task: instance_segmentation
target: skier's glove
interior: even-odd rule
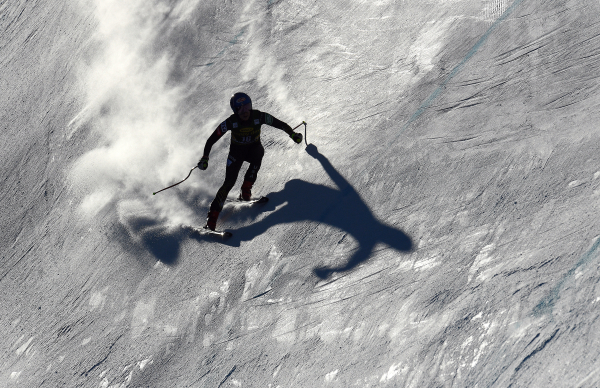
[[[208,166],[208,160],[209,160],[208,156],[203,156],[198,163],[198,165],[197,165],[200,170],[206,170]]]
[[[299,144],[302,142],[303,138],[302,134],[301,133],[297,133],[293,132],[290,136],[295,143]]]

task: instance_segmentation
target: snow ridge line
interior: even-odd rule
[[[35,246],[36,245],[32,245],[21,257],[21,258],[11,265],[10,266],[6,272],[0,278],[0,282],[22,261],[32,250]]]
[[[86,371],[81,373],[80,376],[87,377],[88,377],[91,372],[98,367],[108,359],[111,353],[113,348],[118,341],[123,337],[122,333],[120,336],[116,338],[110,346],[104,358],[103,358],[91,367]]]
[[[507,18],[518,5],[524,1],[522,0],[515,0],[511,6],[495,21],[479,40],[471,49],[463,59],[450,73],[442,83],[421,105],[414,114],[413,114],[402,128],[400,132],[404,132],[410,125],[414,121],[421,116],[424,112],[431,104],[442,92],[450,81],[459,73],[462,68],[475,54],[482,45],[486,42],[488,38],[498,25]]]
[[[556,329],[550,336],[537,347],[527,355],[515,369],[514,372],[515,374],[523,367],[526,362],[534,356],[545,348],[555,337],[558,333],[560,329]]]
[[[231,370],[225,377],[221,382],[218,387],[219,388],[226,382],[229,377],[233,374],[237,367],[237,365],[234,365],[234,366]]]

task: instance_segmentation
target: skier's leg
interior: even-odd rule
[[[243,162],[243,159],[237,156],[231,149],[227,161],[226,174],[224,182],[220,189],[218,190],[216,195],[210,206],[210,211],[216,211],[220,212],[222,209],[225,201],[229,192],[233,187],[236,181]]]
[[[256,181],[258,172],[261,166],[262,159],[264,155],[264,148],[260,142],[259,142],[254,145],[252,145],[252,149],[250,150],[246,160],[250,165],[244,176],[244,182],[242,186],[240,197],[245,200],[251,200],[251,189],[255,181]]]
[[[229,192],[235,183],[240,169],[243,162],[243,158],[236,158],[235,153],[230,148],[230,153],[227,160],[226,174],[224,183],[218,191],[210,206],[207,216],[207,220],[206,227],[212,230],[215,230],[217,220]]]
[[[250,165],[245,175],[244,180],[254,183],[256,181],[258,172],[261,166],[262,159],[264,155],[264,148],[260,142],[256,142],[258,143],[253,144],[251,149],[246,159],[246,160]]]

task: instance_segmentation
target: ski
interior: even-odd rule
[[[229,199],[229,198],[225,201],[230,202],[231,202],[243,204],[258,204],[265,203],[269,201],[269,198],[264,196],[260,196],[262,197],[255,198],[248,200],[244,200],[239,198],[233,199]]]
[[[212,230],[207,227],[208,226],[200,227],[188,225],[183,225],[183,227],[189,229],[191,233],[195,233],[201,235],[212,235],[217,236],[223,238],[228,238],[234,235],[230,232],[222,230]],[[247,201],[240,199],[228,199],[225,201],[234,203],[254,205],[255,204],[260,204],[268,202],[269,198],[264,196],[256,198]]]
[[[227,231],[217,230],[212,230],[207,227],[203,227],[185,226],[188,228],[193,232],[191,233],[196,233],[202,235],[213,235],[218,236],[223,238],[227,238],[232,236],[232,233]]]

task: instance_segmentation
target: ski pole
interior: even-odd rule
[[[180,184],[189,178],[192,172],[197,166],[190,170],[190,172],[186,178],[181,181],[170,186],[153,193],[153,195],[156,195],[158,193],[171,188]]]
[[[303,122],[301,123],[292,129],[292,131],[293,131],[302,125],[306,126],[305,127],[305,135],[304,137],[306,145],[308,145],[306,139],[306,131],[307,123],[305,121],[301,121]]]
[[[305,130],[305,134],[304,138],[306,146],[308,146],[307,139],[307,133],[306,135],[307,127],[307,123],[304,121],[301,123],[304,124]]]

